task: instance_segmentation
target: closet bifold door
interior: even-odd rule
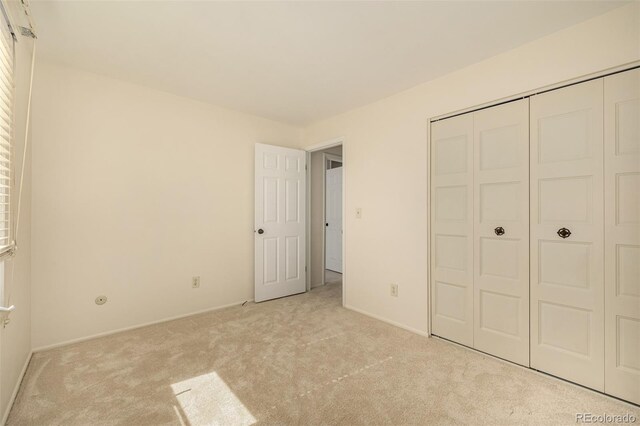
[[[473,117],[470,113],[440,121],[431,124],[431,239],[430,262],[431,266],[432,326],[432,334],[469,346],[473,346],[473,202]]]
[[[605,339],[605,392],[640,405],[640,70],[633,70],[607,77],[604,81],[605,187]]]
[[[604,392],[604,313],[603,122],[603,78],[533,96],[530,100],[530,175],[531,233],[530,237],[531,271],[531,367]]]
[[[474,314],[474,348],[528,367],[529,363],[529,99],[524,99],[474,112]]]

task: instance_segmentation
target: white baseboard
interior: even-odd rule
[[[13,392],[2,417],[1,425],[4,426],[7,420],[16,398],[24,377],[34,352],[32,350],[27,357],[14,388]]]
[[[102,337],[118,333],[145,327],[192,316],[236,306],[240,306],[246,302],[253,302],[255,299],[248,299],[220,306],[192,312],[162,319],[117,329],[65,341],[48,345],[38,347],[33,349],[33,353],[47,350]]]
[[[372,314],[366,311],[345,304],[344,306],[345,308],[356,312],[369,317],[386,323],[405,330],[421,336],[429,337],[429,334],[425,331],[419,330],[385,318],[378,315]]]

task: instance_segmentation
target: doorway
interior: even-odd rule
[[[344,168],[342,148],[342,143],[326,146],[321,146],[309,152],[308,162],[310,166],[309,179],[309,240],[309,275],[308,290],[326,284],[343,285],[344,262],[343,255],[343,202]]]
[[[259,302],[301,293],[329,283],[340,286],[343,306],[346,299],[343,220],[344,216],[344,185],[342,139],[336,139],[302,150],[257,143],[255,150],[255,174],[254,245],[255,301]]]
[[[325,231],[324,243],[325,274],[324,283],[333,282],[341,280],[342,272],[342,186],[343,169],[342,157],[334,154],[324,153],[325,177],[324,193]]]

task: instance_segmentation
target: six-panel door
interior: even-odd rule
[[[474,348],[529,367],[529,127],[529,100],[525,99],[474,112],[474,246]]]
[[[305,256],[306,248],[306,214],[305,210],[306,202],[306,152],[299,150],[256,143],[255,150],[255,300],[257,302],[304,292],[306,288]]]

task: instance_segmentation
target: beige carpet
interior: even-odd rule
[[[329,284],[341,282],[342,280],[342,275],[341,273],[330,270],[326,269],[328,270],[325,270],[325,284]]]
[[[631,413],[640,418],[640,409],[582,388],[438,340],[421,337],[340,307],[340,284],[333,284],[317,288],[309,293],[260,304],[250,304],[157,325],[35,354],[8,421],[11,425],[208,425],[277,424],[281,425],[362,424],[416,425],[421,424],[486,424],[490,425],[525,424],[575,424],[575,415],[582,412],[618,414]]]

